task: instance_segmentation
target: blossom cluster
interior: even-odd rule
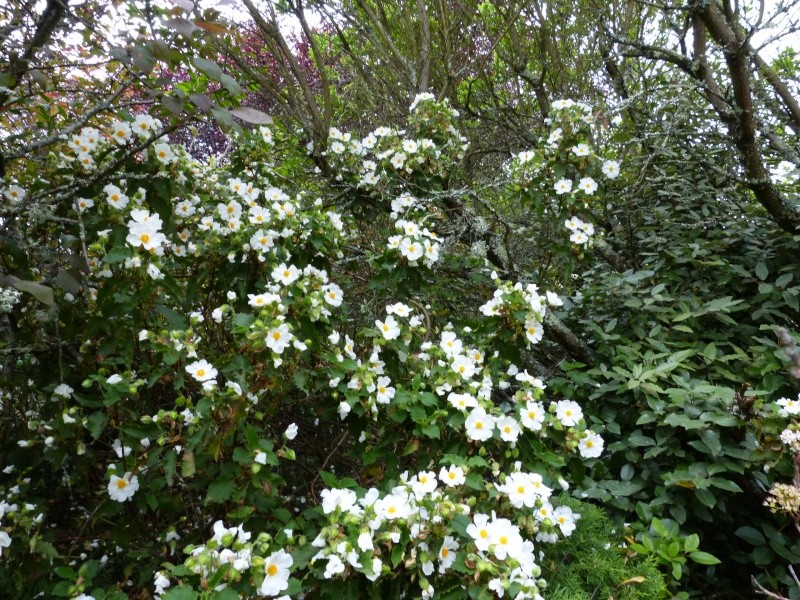
[[[541,209],[556,213],[556,217],[580,211],[588,211],[602,192],[601,183],[603,178],[610,180],[616,179],[620,173],[619,163],[612,159],[604,159],[597,155],[588,141],[596,137],[592,130],[594,120],[591,109],[588,105],[570,100],[559,100],[552,103],[548,120],[551,126],[550,134],[540,149],[523,151],[513,156],[508,166],[508,171],[512,180],[523,189],[537,191],[542,198]],[[571,232],[570,241],[577,245],[586,245],[592,236],[591,225],[571,216],[566,225]],[[574,221],[584,226],[572,227]]]
[[[109,144],[123,146],[128,144],[135,138],[146,140],[157,134],[162,125],[159,120],[146,113],[138,114],[131,122],[119,119],[109,125],[104,133],[94,127],[85,127],[67,139],[67,147],[70,153],[62,155],[65,160],[78,165],[85,171],[94,171],[97,166],[98,151],[103,149]],[[167,164],[177,159],[172,152],[168,144],[157,144],[154,149],[155,155],[162,163]]]
[[[532,541],[525,539],[524,533],[536,535],[540,541],[553,541],[558,538],[557,530],[566,537],[571,534],[578,516],[567,508],[553,509],[548,500],[551,490],[542,483],[541,476],[518,471],[508,476],[504,485],[497,486],[498,491],[509,496],[511,506],[523,509],[518,488],[525,487],[529,494],[524,494],[532,518],[524,527],[496,513],[473,513],[463,497],[475,493],[465,490],[466,472],[464,468],[451,464],[436,472],[423,470],[412,476],[403,474],[399,483],[384,494],[372,487],[361,495],[352,489],[333,488],[322,491],[322,510],[330,519],[312,544],[320,549],[311,561],[326,561],[323,577],[347,576],[350,571],[360,572],[372,581],[390,569],[383,557],[393,556],[393,566],[402,561],[408,569],[417,569],[422,596],[429,598],[435,595],[434,580],[444,578],[458,564],[458,571],[474,573],[474,582],[485,585],[500,597],[512,586],[516,587],[516,598],[536,598],[543,584]]]
[[[563,303],[556,293],[547,291],[543,296],[539,293],[537,284],[528,284],[524,286],[520,283],[501,282],[494,273],[493,278],[498,286],[492,298],[480,307],[480,312],[487,316],[499,316],[510,317],[516,321],[517,326],[522,326],[528,345],[538,343],[543,337],[543,322],[548,306],[561,306]]]

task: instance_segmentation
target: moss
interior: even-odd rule
[[[614,525],[598,507],[569,498],[561,498],[558,503],[566,505],[582,515],[572,536],[553,545],[540,544],[539,548],[546,552],[542,564],[543,572],[548,574],[548,587],[544,596],[550,600],[651,600],[669,597],[665,582],[654,561],[638,558],[628,558],[618,547],[623,540],[618,527],[616,534]]]

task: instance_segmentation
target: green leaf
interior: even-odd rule
[[[700,432],[700,437],[702,440],[710,450],[713,456],[719,456],[722,448],[718,433],[711,429],[706,429]]]
[[[465,480],[465,484],[470,488],[476,490],[485,490],[482,477],[478,473],[474,473],[474,472],[467,475]]]
[[[155,308],[156,312],[157,312],[166,318],[169,328],[173,330],[185,330],[188,326],[188,321],[185,316],[168,307],[158,303]]]
[[[182,454],[181,469],[181,476],[188,479],[194,476],[196,472],[196,464],[195,462],[194,453],[186,449]]]
[[[393,568],[395,568],[399,565],[402,560],[404,552],[403,546],[398,544],[392,549],[391,560]]]
[[[167,110],[175,116],[179,116],[183,112],[184,106],[184,101],[179,98],[164,94],[161,99],[162,103]]]
[[[753,527],[749,526],[743,526],[735,531],[735,535],[755,546],[763,545],[766,541],[764,536],[760,531]]]
[[[32,281],[22,280],[10,275],[6,276],[7,283],[19,291],[28,293],[32,295],[39,301],[48,306],[54,306],[55,302],[52,288]]]
[[[156,60],[150,48],[143,43],[139,43],[133,47],[131,54],[134,65],[146,75],[152,71],[155,65]]]
[[[221,127],[225,130],[231,129],[235,124],[232,116],[230,111],[226,109],[222,108],[213,108],[211,112],[214,118]]]
[[[434,439],[440,439],[440,429],[437,424],[433,423],[423,428],[422,432],[426,437]]]
[[[191,20],[181,17],[177,17],[163,21],[164,25],[169,28],[188,38],[191,38],[194,32],[200,29]]]
[[[101,436],[108,419],[107,415],[103,412],[95,412],[87,417],[87,428],[95,441]]]
[[[208,501],[220,503],[227,501],[233,493],[235,487],[235,483],[232,477],[228,476],[223,476],[218,479],[209,485],[207,496]]]
[[[59,271],[54,279],[54,283],[63,290],[76,296],[81,292],[81,286],[77,278],[67,271],[63,269]]]
[[[163,600],[197,600],[199,597],[197,592],[189,587],[182,586],[169,589],[162,597]]]
[[[689,554],[689,558],[695,562],[705,565],[712,565],[719,564],[721,561],[711,554],[701,551],[694,551]]]
[[[214,81],[221,82],[222,74],[222,70],[216,63],[200,57],[194,57],[193,63],[201,72]]]
[[[232,77],[228,75],[223,73],[221,77],[221,82],[224,88],[232,94],[237,95],[243,94],[244,91],[237,81]]]
[[[743,491],[741,487],[733,481],[719,477],[711,477],[709,480],[712,486],[728,491],[737,493],[741,493]]]
[[[166,454],[164,458],[164,468],[167,485],[171,487],[173,484],[174,476],[176,471],[177,459],[177,454],[174,449],[170,449]]]
[[[240,107],[229,110],[229,112],[235,117],[248,123],[255,124],[268,125],[273,123],[272,117],[262,111],[249,107]]]
[[[769,271],[766,265],[763,261],[759,261],[756,265],[755,270],[755,274],[760,280],[764,280],[768,277]]]
[[[713,493],[706,489],[697,489],[695,493],[697,498],[702,503],[709,508],[714,508],[716,505],[716,499]]]
[[[691,552],[696,551],[699,547],[700,540],[698,534],[691,534],[685,538],[684,543],[684,550],[687,552]]]

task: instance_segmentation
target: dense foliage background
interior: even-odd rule
[[[12,1],[0,8],[0,424],[0,582],[14,596],[121,598],[360,597],[748,598],[757,593],[800,599],[800,583],[792,568],[800,556],[798,351],[800,211],[800,66],[794,46],[800,13],[797,3],[518,2],[190,2]]]

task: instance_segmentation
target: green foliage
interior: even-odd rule
[[[558,600],[587,600],[591,598],[614,598],[622,600],[655,599],[668,597],[669,593],[655,559],[646,555],[631,557],[627,553],[622,531],[598,508],[589,504],[573,500],[566,503],[582,515],[577,528],[570,538],[546,550],[545,565],[550,560],[559,561],[554,575],[548,583],[547,598]]]

